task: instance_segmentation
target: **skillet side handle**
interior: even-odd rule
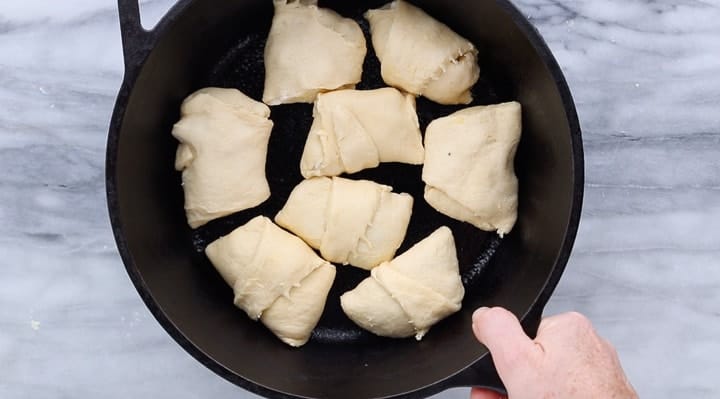
[[[544,310],[544,306],[535,306],[529,311],[523,319],[521,323],[526,334],[530,337],[534,339],[536,337],[537,333],[542,317]]]
[[[137,69],[145,58],[151,48],[151,32],[146,30],[142,27],[138,0],[118,0],[118,6],[123,53],[124,57],[126,74]]]
[[[495,368],[490,355],[488,354],[466,369],[445,381],[444,385],[444,389],[463,387],[474,387],[483,388],[495,391],[503,395],[507,396],[507,391]],[[543,306],[535,306],[526,314],[521,323],[526,334],[533,338],[537,335],[537,330],[542,319],[542,315],[544,310]]]
[[[488,354],[469,367],[445,381],[443,389],[463,387],[474,387],[488,389],[507,396],[507,392],[493,365],[490,354]]]

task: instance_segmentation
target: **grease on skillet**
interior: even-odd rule
[[[291,191],[302,179],[299,166],[306,138],[312,122],[312,104],[290,104],[271,107],[271,119],[274,123],[269,145],[266,172],[272,196],[260,206],[213,221],[191,232],[196,264],[217,274],[204,254],[205,247],[214,240],[230,232],[260,214],[273,218],[285,203]],[[441,214],[428,205],[423,199],[424,185],[421,179],[422,166],[383,162],[379,167],[344,176],[354,179],[365,179],[392,186],[395,192],[410,193],[414,198],[413,212],[405,239],[397,254],[401,253],[443,225],[450,227],[454,234],[461,274],[467,297],[474,295],[473,289],[483,277],[483,271],[502,241],[495,233],[489,233]],[[265,73],[263,55],[267,32],[249,34],[235,42],[227,53],[220,57],[202,81],[202,86],[233,87],[258,100],[262,98]],[[322,343],[354,343],[388,339],[377,337],[357,326],[345,316],[340,306],[339,296],[353,288],[367,276],[368,272],[354,267],[338,265],[336,278],[329,295],[323,315],[310,340]],[[480,51],[481,78],[472,90],[474,101],[468,105],[439,105],[419,96],[417,100],[417,110],[422,133],[432,120],[469,106],[491,104],[514,100],[515,96],[512,84],[501,68],[495,66],[484,57],[482,43],[475,43]],[[337,10],[359,23],[366,37],[368,52],[364,63],[362,80],[356,89],[373,89],[387,86],[380,76],[380,64],[372,48],[367,21],[361,16],[365,9]],[[228,303],[232,304],[232,290],[227,287]],[[238,317],[245,316],[238,310]]]

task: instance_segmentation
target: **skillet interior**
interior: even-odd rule
[[[127,107],[115,133],[111,132],[108,161],[109,199],[116,234],[129,271],[145,300],[169,332],[206,365],[244,386],[247,381],[270,390],[305,397],[382,397],[414,392],[459,372],[487,353],[475,341],[469,327],[472,310],[481,305],[502,305],[522,317],[533,308],[542,307],[562,270],[576,226],[578,176],[574,159],[582,148],[573,148],[573,113],[567,116],[558,86],[544,58],[514,21],[503,2],[459,2],[452,8],[439,1],[414,2],[476,44],[480,50],[482,78],[474,90],[475,106],[517,99],[524,105],[523,134],[515,165],[520,182],[520,218],[514,231],[503,240],[438,214],[422,200],[421,167],[393,164],[355,174],[351,178],[366,178],[394,186],[396,192],[409,192],[415,199],[413,218],[401,252],[443,224],[453,229],[467,292],[462,311],[434,327],[422,342],[378,338],[359,329],[342,314],[337,297],[368,275],[364,272],[341,265],[326,310],[310,343],[298,350],[290,349],[232,305],[232,294],[203,255],[205,245],[259,214],[274,216],[301,178],[298,164],[312,116],[312,105],[303,104],[272,107],[272,118],[275,123],[270,142],[267,172],[273,197],[260,207],[233,215],[191,232],[185,222],[180,176],[172,167],[177,142],[169,135],[173,123],[177,121],[180,102],[191,92],[203,86],[236,87],[257,100],[261,97],[264,73],[262,51],[272,17],[271,1],[182,1],[159,28],[162,34],[127,94]],[[384,4],[377,1],[328,1],[320,3],[358,20],[367,32],[367,23],[360,17],[364,10]],[[383,87],[378,64],[368,36],[368,53],[361,89]],[[462,107],[440,106],[419,98],[418,111],[423,129],[432,120]]]

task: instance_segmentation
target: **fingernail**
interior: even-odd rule
[[[487,307],[481,307],[476,310],[475,311],[472,316],[473,324],[477,323],[477,321],[482,315],[483,314],[489,310],[489,308]]]

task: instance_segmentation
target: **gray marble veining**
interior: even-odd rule
[[[616,345],[627,373],[643,398],[719,397],[720,317],[720,0],[517,0],[517,4],[544,35],[565,72],[578,106],[586,146],[587,168],[586,202],[576,248],[547,313],[578,310],[590,316],[599,331]],[[115,95],[123,76],[115,2],[111,0],[69,0],[62,2],[35,0],[3,0],[0,4],[0,171],[0,398],[253,397],[199,365],[166,335],[142,304],[123,270],[110,232],[104,202],[103,171],[105,137]],[[173,2],[169,0],[142,1],[143,19],[151,27]],[[460,389],[440,394],[437,398],[466,398],[468,390]]]

